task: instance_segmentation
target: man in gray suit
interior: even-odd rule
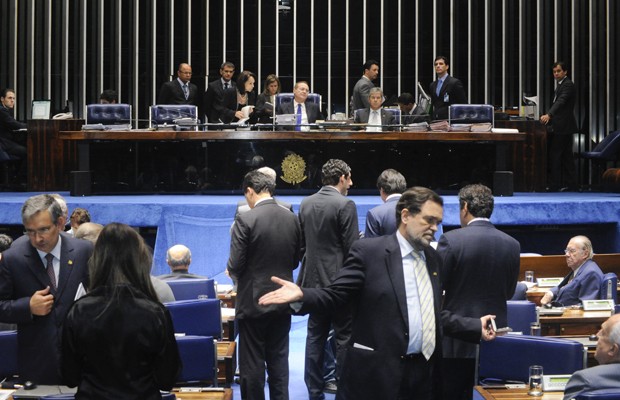
[[[370,90],[368,97],[370,107],[355,111],[354,123],[367,123],[366,132],[380,132],[386,130],[390,130],[394,128],[392,125],[398,125],[400,121],[395,121],[393,115],[389,112],[382,108],[383,96],[382,88],[374,87]]]
[[[352,97],[352,114],[355,110],[367,108],[370,106],[368,99],[370,90],[374,87],[373,81],[378,77],[379,69],[379,65],[377,61],[373,60],[368,60],[364,65],[364,70],[363,75],[354,86]]]
[[[189,248],[181,244],[177,244],[169,248],[166,254],[166,261],[171,269],[171,273],[160,275],[157,278],[161,280],[190,279],[206,279],[207,277],[190,273],[189,272],[189,267],[191,263],[191,252]]]
[[[601,330],[597,333],[598,340],[595,354],[595,358],[600,365],[578,371],[573,374],[568,383],[565,389],[564,396],[564,400],[569,400],[585,392],[602,389],[620,389],[620,314],[615,314],[602,324]]]
[[[359,238],[358,217],[355,203],[345,197],[352,183],[350,167],[343,161],[338,159],[330,159],[322,166],[322,182],[324,186],[316,193],[306,198],[301,202],[299,214],[303,237],[302,246],[302,267],[298,280],[301,287],[308,288],[320,288],[328,286],[336,274],[341,268],[353,242]],[[323,367],[325,343],[332,325],[336,336],[336,380],[338,380],[347,343],[350,339],[352,311],[348,304],[336,309],[331,314],[317,313],[309,313],[305,360],[305,380],[310,400],[323,399],[325,386]]]
[[[288,361],[289,333],[291,320],[289,307],[275,305],[264,307],[258,305],[258,298],[279,286],[270,281],[271,274],[292,282],[292,271],[298,266],[301,240],[301,231],[298,220],[293,213],[277,204],[271,196],[275,187],[272,178],[256,170],[246,174],[242,187],[244,194],[251,210],[240,215],[233,228],[227,271],[237,286],[236,318],[239,326],[239,360],[241,395],[244,399],[264,399],[265,365],[269,376],[270,399],[288,400],[288,382],[289,374]]]
[[[402,194],[407,188],[406,180],[404,176],[394,169],[385,169],[377,179],[377,187],[379,190],[381,199],[384,203],[371,209],[367,212],[365,233],[364,237],[369,238],[395,233],[397,229],[397,220],[395,214],[396,205]]]

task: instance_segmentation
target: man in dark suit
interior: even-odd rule
[[[352,96],[352,112],[358,109],[368,108],[369,106],[368,96],[371,89],[375,87],[373,81],[377,79],[379,72],[379,66],[377,61],[373,60],[368,60],[364,65],[364,71],[362,76],[354,86]]]
[[[182,63],[178,65],[177,78],[171,81],[164,83],[161,88],[158,99],[158,104],[171,104],[184,105],[182,104],[196,105],[196,101],[198,89],[196,85],[190,82],[192,75],[192,69],[190,65],[186,63]]]
[[[396,207],[399,223],[397,232],[393,235],[361,240],[354,243],[343,268],[328,287],[320,289],[300,288],[287,281],[277,278],[271,279],[283,287],[262,297],[258,303],[264,305],[301,301],[301,312],[326,311],[350,302],[355,304],[357,311],[354,316],[352,333],[343,367],[336,398],[342,400],[357,399],[435,399],[440,397],[440,375],[438,371],[441,354],[442,327],[440,322],[441,290],[440,272],[441,260],[430,244],[443,217],[443,199],[427,188],[415,187],[404,192]],[[495,334],[486,327],[491,315],[479,318],[478,332],[464,333],[481,335],[489,341]]]
[[[319,288],[328,286],[342,266],[351,246],[359,237],[357,210],[355,203],[346,197],[349,188],[352,184],[350,167],[342,160],[330,159],[323,165],[321,173],[323,186],[318,192],[306,198],[301,202],[299,214],[303,237],[302,248],[302,267],[298,279],[301,287],[308,288]],[[305,361],[305,380],[311,400],[322,399],[324,390],[327,384],[324,379],[323,368],[325,344],[332,326],[335,333],[336,349],[336,381],[338,380],[346,348],[350,335],[352,311],[350,305],[342,304],[326,313],[311,312],[308,320]],[[331,391],[333,386],[331,382],[327,389]]]
[[[429,116],[427,112],[415,103],[414,96],[410,93],[405,92],[401,94],[398,98],[398,104],[401,111],[401,124],[404,125],[415,123],[428,122]]]
[[[459,79],[453,77],[448,74],[449,64],[447,57],[443,56],[437,56],[434,61],[435,71],[438,79],[430,84],[430,92],[432,107],[432,120],[447,120],[449,108],[450,104],[467,104],[467,100],[463,85]]]
[[[397,231],[397,219],[395,215],[395,211],[396,205],[402,194],[407,188],[406,180],[403,175],[393,169],[385,169],[377,179],[377,186],[381,198],[384,203],[369,210],[366,216],[365,238],[374,237],[391,234]]]
[[[275,186],[272,178],[256,170],[246,174],[242,186],[243,191],[251,210],[240,215],[233,228],[231,240],[230,255],[227,266],[228,272],[237,285],[236,319],[239,327],[239,363],[241,395],[245,399],[264,399],[265,364],[269,378],[270,399],[288,400],[288,390],[289,370],[288,366],[289,334],[291,320],[289,307],[275,305],[264,307],[258,306],[258,297],[278,287],[269,278],[273,275],[292,282],[292,271],[298,266],[301,240],[301,230],[295,214],[279,206],[271,196]]]
[[[491,190],[484,185],[474,184],[462,188],[458,194],[460,223],[462,228],[446,232],[439,240],[437,250],[443,262],[441,277],[445,293],[442,314],[444,330],[443,357],[444,399],[472,399],[475,370],[475,361],[480,335],[474,335],[467,340],[451,337],[455,331],[460,335],[461,327],[480,328],[480,317],[489,314],[496,315],[496,326],[507,327],[507,302],[514,293],[520,266],[520,243],[513,238],[495,228],[489,220],[494,209],[494,199]]]
[[[593,367],[580,370],[574,373],[570,379],[564,391],[564,400],[570,400],[583,393],[595,390],[610,389],[620,390],[620,314],[615,314],[602,324],[601,328],[597,334],[598,340],[594,357],[598,361],[599,365]]]
[[[374,87],[370,90],[368,98],[370,107],[355,111],[354,123],[364,123],[369,125],[365,128],[367,132],[379,132],[393,129],[392,125],[398,125],[400,121],[394,121],[393,115],[384,109],[382,108],[383,98],[382,88]]]
[[[563,280],[559,285],[546,292],[541,300],[541,304],[546,304],[552,301],[561,306],[568,306],[580,304],[581,300],[592,299],[597,299],[599,295],[603,274],[600,268],[593,259],[594,254],[591,242],[586,236],[576,236],[571,238],[564,252],[566,256],[567,266],[572,270]]]
[[[552,132],[550,136],[551,142],[549,146],[550,175],[548,191],[563,191],[576,189],[576,176],[573,155],[573,135],[578,129],[574,114],[574,110],[576,98],[576,93],[574,84],[568,76],[568,68],[564,62],[558,61],[553,64],[553,74],[557,84],[552,105],[548,112],[540,117],[540,121],[548,127],[548,131]]]
[[[295,84],[293,92],[294,98],[292,102],[288,102],[277,106],[276,110],[276,114],[296,114],[296,126],[283,126],[282,129],[289,129],[299,131],[306,131],[310,130],[309,124],[315,123],[317,119],[320,119],[320,110],[318,105],[311,102],[306,102],[310,90],[307,82],[303,81],[300,81]]]
[[[178,244],[169,248],[166,253],[166,261],[171,270],[171,273],[157,276],[157,279],[161,281],[183,279],[206,279],[207,277],[190,273],[189,272],[189,267],[192,261],[192,257],[190,249],[184,245]]]
[[[228,123],[233,120],[235,111],[228,108],[227,103],[227,99],[232,95],[232,91],[236,90],[236,84],[232,79],[236,68],[232,62],[224,62],[221,66],[219,72],[221,77],[217,80],[210,82],[204,95],[203,104],[203,110],[201,114],[206,114],[209,123],[217,123],[221,122]]]
[[[22,208],[22,218],[26,234],[15,241],[10,249],[4,252],[0,264],[0,321],[18,324],[18,354],[20,377],[23,381],[29,380],[39,384],[55,385],[63,383],[59,374],[60,360],[60,344],[61,326],[68,310],[76,298],[85,293],[85,288],[88,283],[87,263],[92,251],[92,244],[88,241],[75,239],[63,232],[65,221],[59,204],[49,195],[37,195],[28,199]]]
[[[28,126],[26,124],[15,120],[13,113],[16,97],[14,90],[6,88],[0,92],[0,148],[10,155],[22,159],[26,159],[27,151],[25,146],[20,144],[26,140],[19,139],[14,132],[20,129],[24,129]]]

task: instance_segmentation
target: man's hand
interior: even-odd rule
[[[540,117],[540,122],[546,125],[550,120],[551,119],[549,115],[547,114],[545,114]]]
[[[495,339],[496,335],[496,333],[493,329],[490,321],[495,319],[495,315],[486,315],[480,318],[482,326],[481,333],[481,339],[485,341],[489,341]]]
[[[275,277],[272,277],[271,280],[276,283],[282,286],[281,288],[263,295],[259,300],[259,305],[284,304],[299,301],[303,298],[303,293],[299,287],[292,282]]]
[[[49,286],[44,289],[37,291],[34,293],[30,300],[30,308],[31,314],[39,316],[44,316],[50,313],[52,309],[54,301],[54,296],[48,292],[50,292],[50,288]]]
[[[551,302],[554,296],[552,292],[551,291],[547,291],[541,299],[541,305],[543,305],[547,304]]]

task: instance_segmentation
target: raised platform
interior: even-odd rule
[[[87,208],[94,222],[105,224],[111,222],[122,222],[136,227],[155,228],[153,275],[166,273],[165,252],[170,245],[181,243],[188,245],[193,252],[192,272],[215,277],[220,282],[230,282],[224,273],[229,251],[230,237],[229,232],[240,196],[188,195],[95,196],[85,197],[71,197],[67,192],[60,192],[67,200],[70,211],[77,207]],[[604,193],[517,193],[512,197],[497,197],[492,220],[496,225],[520,241],[523,252],[547,254],[561,254],[569,239],[576,234],[584,234],[592,239],[595,253],[620,253],[619,227],[620,215],[620,194]],[[0,193],[0,226],[13,226],[18,233],[21,228],[21,208],[25,200],[34,193]],[[445,205],[443,230],[449,230],[459,226],[457,196],[444,196]],[[381,202],[379,196],[350,196],[357,204],[360,230],[364,229],[366,212]],[[291,203],[297,213],[302,196],[279,196],[284,200]]]

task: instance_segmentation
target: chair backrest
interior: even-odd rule
[[[478,379],[492,379],[528,382],[529,365],[543,365],[544,374],[570,374],[585,367],[586,355],[583,345],[578,342],[566,339],[520,335],[508,335],[497,337],[494,341],[482,341],[479,348]]]
[[[536,311],[536,307],[535,303],[525,300],[509,300],[507,303],[507,322],[509,327],[513,329],[514,332],[521,332],[526,335],[530,333],[530,325],[532,322],[536,322],[537,318]]]
[[[393,124],[396,125],[400,125],[401,123],[401,110],[398,108],[384,108],[384,110],[393,115]]]
[[[173,125],[175,120],[185,118],[197,119],[197,107],[194,105],[151,105],[149,113],[149,126],[152,127],[165,124]]]
[[[275,98],[274,113],[277,108],[283,104],[292,102],[294,99],[294,93],[278,93]],[[306,101],[311,102],[318,105],[320,111],[322,111],[322,106],[321,95],[317,93],[309,93]]]
[[[615,305],[617,302],[617,288],[618,278],[614,272],[604,274],[603,279],[601,283],[599,298],[602,299],[613,299]]]
[[[182,369],[176,383],[181,383],[185,384],[195,382],[212,382],[214,386],[217,386],[217,358],[216,345],[212,337],[206,336],[180,336],[176,338],[180,357],[182,362]]]
[[[600,389],[587,392],[578,395],[573,399],[578,400],[620,400],[620,388],[615,388],[613,389]]]
[[[617,139],[620,135],[620,131],[613,131],[603,138],[603,140],[596,145],[592,151],[592,152],[601,153],[606,149],[610,147],[611,144],[615,142],[617,143]]]
[[[449,123],[463,124],[484,123],[489,123],[494,124],[494,109],[492,105],[480,104],[456,104],[449,106]]]
[[[131,119],[132,107],[128,104],[90,104],[86,106],[86,124],[102,124],[107,125],[124,124],[126,125],[131,124]]]
[[[217,298],[213,279],[178,279],[174,280],[167,280],[165,281],[171,288],[174,294],[175,300],[188,300],[202,298],[208,298],[212,299]]]
[[[217,339],[222,339],[221,307],[219,299],[199,299],[197,300],[184,300],[164,303],[170,312],[172,319],[175,333],[190,335],[205,336],[211,336]]]
[[[17,331],[0,331],[0,380],[18,374],[17,341]]]

